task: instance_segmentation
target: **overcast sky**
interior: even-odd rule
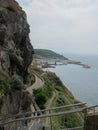
[[[64,52],[77,53],[98,54],[98,0],[17,0],[22,7],[26,12],[27,13],[28,21],[30,25],[30,31],[31,29],[30,37],[32,44],[34,48],[46,48],[57,51],[58,52]]]

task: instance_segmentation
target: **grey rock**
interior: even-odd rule
[[[32,60],[32,56],[34,52],[33,49],[33,48],[30,42],[29,35],[30,31],[29,26],[27,20],[26,14],[15,0],[0,0],[0,76],[4,75],[6,80],[7,76],[11,81],[11,90],[3,97],[1,98],[0,96],[0,113],[5,114],[14,114],[19,113],[23,108],[23,111],[27,111],[30,110],[31,98],[31,97],[26,91],[24,94],[23,90],[27,79],[28,72],[28,68]],[[1,73],[2,71],[2,75]],[[1,88],[0,90],[1,92]]]
[[[32,60],[33,48],[30,42],[29,35],[30,29],[29,31],[29,26],[27,22],[26,14],[25,13],[19,5],[15,0],[0,0],[0,49],[1,47],[0,51],[1,55],[0,56],[0,68],[7,72],[11,77],[15,74],[16,74],[22,77],[24,83],[26,80],[28,71],[28,66],[29,66]]]

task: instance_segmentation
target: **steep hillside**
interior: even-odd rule
[[[54,52],[54,51],[49,50],[45,49],[34,49],[34,57],[37,58],[43,58],[52,59],[50,58],[54,59],[58,59],[67,60],[69,58],[64,57],[64,56]]]
[[[49,108],[62,106],[76,103],[78,103],[80,102],[76,100],[72,94],[67,88],[67,87],[63,85],[63,84],[59,78],[60,77],[57,77],[55,73],[47,71],[46,72],[41,70],[42,69],[35,68],[35,71],[40,74],[43,78],[45,82],[44,87],[40,88],[36,90],[34,90],[34,93],[35,99],[37,103],[41,109],[47,109]],[[82,114],[81,116],[78,112],[78,114],[72,114],[64,116],[57,117],[53,117],[52,120],[53,124],[53,128],[54,130],[58,130],[66,128],[71,128],[81,126],[83,125],[83,121]],[[64,109],[56,110],[52,110],[51,113],[61,112],[65,110],[65,111],[73,109],[74,108],[66,108]],[[47,118],[45,123],[47,124]],[[48,112],[45,113],[48,114]],[[76,106],[75,108],[77,108]]]

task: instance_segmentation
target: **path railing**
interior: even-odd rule
[[[8,120],[9,118],[14,119],[19,118],[30,117],[32,114],[34,116],[41,115],[41,114],[46,112],[47,110],[50,114],[52,110],[60,110],[60,112],[62,108],[63,109],[74,107],[78,107],[76,106],[80,107],[79,106],[81,107],[87,104],[85,103],[78,103],[76,104],[72,104],[64,106],[56,107],[46,109],[40,110],[38,109],[37,111],[31,112],[20,113],[13,115],[0,115],[1,118],[0,121],[4,120]],[[90,109],[94,108],[92,107],[88,108]]]
[[[95,109],[96,107],[97,109],[98,105],[90,107],[88,107],[84,106],[84,107],[71,110],[58,112],[54,113],[45,114],[39,115],[39,112],[41,111],[37,111],[33,112],[34,116],[32,117],[27,117],[26,118],[27,114],[32,114],[31,112],[25,113],[20,114],[20,115],[18,114],[19,117],[22,117],[17,119],[17,118],[17,115],[14,116],[16,119],[12,119],[11,121],[11,119],[8,121],[4,121],[2,122],[1,120],[0,126],[0,130],[56,130],[53,127],[53,121],[52,123],[51,121],[52,124],[50,124],[52,127],[50,129],[46,129],[45,127],[44,120],[47,118],[59,116],[69,115],[70,114],[79,112],[82,113],[80,112],[84,113],[84,118],[87,114],[91,113],[92,108],[94,109],[94,113],[96,112]],[[71,128],[59,129],[62,130],[83,130],[83,127],[85,126],[80,126],[75,128]],[[61,108],[74,107],[79,105],[79,106],[84,104],[85,103],[82,103],[78,104],[74,104],[66,106],[61,106]],[[51,108],[43,110],[41,112],[53,110],[56,109],[54,110],[60,109],[60,107],[55,107],[57,108]],[[26,117],[23,117],[24,116]]]

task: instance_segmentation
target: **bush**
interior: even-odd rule
[[[44,90],[41,90],[40,89],[32,91],[34,92],[35,100],[38,105],[40,109],[44,109],[45,108],[45,104],[47,100],[47,96]]]
[[[59,76],[58,78],[55,73],[51,72],[46,72],[46,73],[43,78],[44,78],[46,82],[52,85],[55,84],[55,86],[63,86],[63,85],[60,79],[59,80]]]

